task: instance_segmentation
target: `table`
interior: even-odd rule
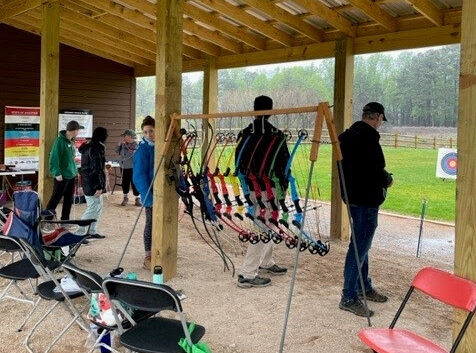
[[[12,197],[8,190],[12,190],[14,189],[8,179],[8,177],[15,177],[20,176],[23,183],[24,179],[24,175],[33,175],[37,173],[37,171],[35,170],[9,170],[5,171],[0,171],[0,176],[2,179],[1,185],[2,189],[2,191],[6,191],[9,197]]]
[[[109,169],[113,169],[114,173],[113,174],[114,179],[114,183],[111,189],[111,195],[112,195],[114,191],[116,186],[122,186],[122,171],[120,163],[117,161],[107,161],[105,165],[109,172]],[[119,168],[119,172],[118,174],[118,170]]]

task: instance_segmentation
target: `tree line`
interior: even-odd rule
[[[391,124],[395,126],[433,126],[456,127],[458,113],[459,62],[460,52],[459,44],[422,51],[404,51],[397,55],[381,53],[354,57],[354,120],[358,119],[363,105],[370,101],[379,101],[384,105]],[[271,96],[276,104],[274,108],[313,105],[321,101],[333,102],[334,66],[334,59],[324,59],[300,66],[283,66],[270,69],[251,69],[244,68],[219,70],[219,111],[233,111],[252,110],[254,97],[263,94]],[[183,113],[200,113],[202,108],[203,79],[192,79],[187,75],[183,75],[182,109]],[[153,77],[137,79],[137,118],[154,114],[155,81]],[[242,122],[221,121],[218,126],[243,127]],[[313,117],[306,115],[302,116],[302,126],[312,125]],[[280,116],[277,123],[281,127],[286,127],[290,120]]]

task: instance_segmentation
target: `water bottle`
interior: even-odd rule
[[[153,272],[153,283],[158,284],[163,284],[163,271],[161,266],[155,266]]]

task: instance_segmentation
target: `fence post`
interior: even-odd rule
[[[414,138],[414,147],[416,150],[417,146],[417,135],[415,135]]]
[[[398,132],[395,133],[394,144],[394,148],[398,148]]]
[[[433,149],[436,149],[436,137],[434,137],[433,140]]]
[[[453,140],[451,136],[450,138],[450,148],[454,147],[453,146]]]

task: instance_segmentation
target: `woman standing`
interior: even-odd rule
[[[154,170],[154,151],[155,129],[155,120],[150,116],[146,116],[141,125],[141,129],[143,134],[143,138],[138,147],[133,158],[133,181],[139,191],[144,208],[145,206],[146,220],[144,234],[144,240],[145,256],[143,266],[144,269],[151,270],[151,253],[152,231],[152,216],[153,194],[153,190],[151,186],[153,182]]]
[[[126,206],[129,200],[128,196],[131,185],[134,197],[135,196],[135,206],[141,206],[140,198],[139,197],[139,193],[132,179],[133,171],[133,156],[137,148],[136,135],[135,131],[128,129],[122,135],[121,133],[122,140],[116,148],[116,152],[120,155],[120,162],[122,173],[122,178],[123,200],[120,206]]]
[[[92,223],[89,229],[91,238],[104,238],[106,237],[97,233],[97,226],[103,207],[103,197],[102,195],[105,191],[106,184],[105,163],[105,142],[108,136],[106,128],[101,127],[97,127],[93,132],[91,140],[84,143],[78,148],[81,155],[81,173],[83,190],[87,203],[87,207],[81,219],[96,219],[96,222]]]

